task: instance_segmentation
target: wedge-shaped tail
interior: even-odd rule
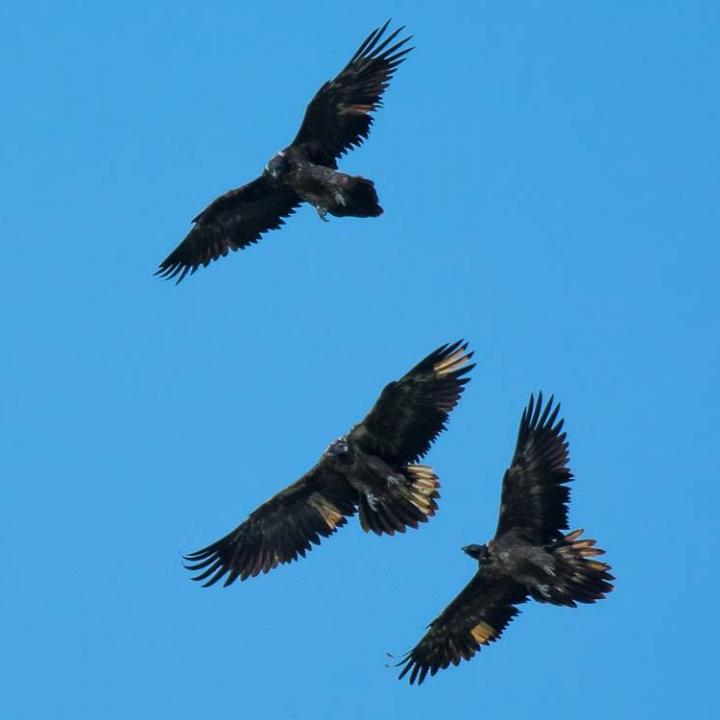
[[[377,193],[373,182],[361,177],[345,176],[343,186],[342,201],[334,204],[328,211],[333,215],[339,217],[349,216],[362,218],[367,217],[376,217],[382,214],[383,210],[379,203]]]

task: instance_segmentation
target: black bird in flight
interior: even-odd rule
[[[224,585],[269,571],[280,564],[294,561],[346,523],[346,519],[358,512],[362,529],[379,535],[405,531],[406,526],[415,528],[436,513],[439,482],[431,467],[417,463],[428,451],[439,434],[445,429],[449,414],[456,405],[470,377],[464,377],[475,365],[468,364],[473,352],[467,352],[467,343],[459,341],[439,347],[400,379],[387,384],[370,413],[347,434],[331,443],[316,465],[296,482],[275,495],[251,513],[245,521],[222,539],[203,549],[185,556],[188,570],[199,573],[193,579],[210,586],[227,575]]]
[[[574,479],[568,467],[568,446],[562,420],[557,420],[560,405],[553,406],[553,397],[544,407],[541,392],[536,404],[532,395],[521,419],[515,454],[503,480],[499,522],[494,538],[485,545],[469,545],[461,549],[478,562],[479,568],[472,580],[439,616],[433,620],[426,635],[397,665],[402,667],[400,678],[409,673],[410,683],[422,683],[426,676],[473,657],[480,647],[498,639],[507,625],[519,612],[517,607],[530,597],[540,602],[575,607],[577,602],[592,603],[602,598],[613,589],[609,565],[591,559],[604,553],[592,539],[581,539],[582,529],[566,534],[570,490],[566,485]]]
[[[413,48],[405,46],[410,36],[393,43],[403,27],[384,37],[389,21],[370,33],[344,68],[334,79],[325,83],[311,100],[298,133],[290,145],[277,153],[268,163],[260,177],[219,197],[193,219],[193,227],[183,241],[160,265],[156,274],[168,278],[177,277],[178,283],[188,274],[228,253],[257,242],[263,233],[280,227],[303,201],[313,204],[323,221],[328,213],[335,216],[374,217],[382,214],[373,182],[360,176],[351,176],[337,170],[337,160],[367,139],[373,121],[372,112],[382,106],[382,96],[397,68]]]

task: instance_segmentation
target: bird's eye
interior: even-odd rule
[[[340,441],[334,443],[331,447],[331,451],[334,456],[343,458],[349,455],[350,451],[349,445],[345,441]]]

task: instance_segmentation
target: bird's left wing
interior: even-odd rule
[[[269,571],[282,563],[289,563],[311,550],[313,544],[318,544],[321,538],[333,534],[356,510],[356,494],[341,476],[330,470],[323,459],[299,480],[274,496],[255,510],[244,522],[223,538],[207,547],[185,556],[187,570],[200,572],[193,579],[209,586],[226,576],[224,586],[231,585],[238,577],[242,580]]]
[[[380,397],[365,419],[351,430],[349,437],[366,451],[382,458],[388,463],[402,465],[415,462],[426,453],[435,439],[445,428],[449,414],[456,405],[469,378],[464,376],[475,366],[468,363],[474,352],[467,352],[467,344],[461,340],[451,344],[443,345],[425,358],[400,379],[385,386]]]
[[[552,396],[545,405],[541,392],[536,401],[532,395],[521,419],[515,452],[512,461],[503,478],[500,513],[496,537],[514,528],[522,528],[525,533],[540,544],[560,539],[562,530],[568,528],[568,517],[567,506],[570,494],[568,484],[573,478],[568,466],[568,445],[563,427],[564,421],[558,418],[560,406],[554,404]]]
[[[302,201],[289,187],[272,185],[266,173],[253,181],[239,188],[230,191],[219,197],[193,219],[193,228],[179,245],[160,265],[155,274],[167,278],[177,277],[178,284],[188,273],[192,274],[201,266],[206,267],[210,262],[227,255],[230,250],[237,250],[257,242],[261,235],[284,224],[284,219],[294,212]]]
[[[373,121],[371,113],[381,106],[383,94],[397,68],[412,49],[404,46],[411,38],[407,37],[393,44],[402,27],[383,38],[390,21],[375,30],[365,39],[349,62],[334,79],[325,83],[309,103],[300,130],[291,145],[305,144],[314,163],[335,167],[337,159],[354,147],[359,146],[368,135]]]
[[[472,658],[482,646],[498,639],[507,625],[519,612],[515,606],[525,602],[527,596],[524,589],[510,580],[504,581],[489,578],[482,566],[469,583],[451,603],[430,625],[427,633],[414,648],[403,657],[397,665],[402,667],[399,679],[408,674],[410,683],[422,683],[428,673],[432,676],[440,670]]]

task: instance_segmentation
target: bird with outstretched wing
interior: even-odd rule
[[[469,379],[466,374],[474,367],[466,343],[460,341],[439,347],[397,381],[389,383],[368,415],[346,435],[332,442],[315,466],[296,482],[278,493],[254,510],[244,522],[223,538],[203,549],[186,555],[187,568],[197,573],[193,579],[212,585],[224,577],[224,586],[254,576],[301,557],[323,538],[331,535],[358,511],[362,529],[379,534],[393,534],[427,521],[436,512],[439,482],[431,467],[417,463],[445,427],[450,413],[458,402]]]
[[[552,397],[544,406],[541,392],[536,403],[533,395],[522,415],[515,452],[512,461],[503,478],[499,521],[495,537],[484,545],[469,545],[462,549],[478,562],[478,570],[469,583],[441,614],[430,623],[428,631],[418,644],[400,660],[401,678],[409,674],[410,683],[422,683],[428,673],[432,676],[440,670],[472,658],[481,647],[498,639],[510,621],[519,613],[517,606],[532,598],[540,602],[575,607],[577,602],[592,603],[602,598],[613,589],[609,565],[591,559],[604,553],[592,539],[581,539],[583,530],[566,533],[570,491],[567,484],[574,479],[568,467],[568,446],[562,420],[558,420],[559,405],[554,406]]]
[[[160,265],[156,274],[166,278],[176,278],[178,283],[187,275],[234,251],[256,243],[265,232],[279,228],[303,201],[312,204],[324,220],[328,214],[336,216],[375,217],[382,213],[373,182],[363,177],[348,175],[337,170],[337,160],[352,148],[360,146],[367,137],[373,122],[372,113],[382,105],[382,96],[397,68],[413,48],[405,46],[411,37],[396,40],[402,26],[385,36],[389,21],[369,34],[349,62],[334,79],[325,83],[309,103],[299,131],[291,144],[276,154],[268,163],[260,177],[219,197],[193,219],[193,228],[178,246]]]

